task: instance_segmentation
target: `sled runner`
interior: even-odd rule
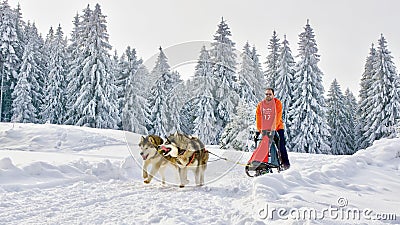
[[[272,169],[275,168],[280,172],[281,170],[281,158],[277,143],[279,144],[279,138],[274,131],[263,131],[262,138],[260,143],[257,147],[257,141],[258,139],[257,134],[254,138],[256,148],[253,153],[245,169],[246,174],[251,177],[259,176],[268,173],[272,173]]]

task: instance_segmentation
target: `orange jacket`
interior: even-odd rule
[[[258,103],[256,110],[256,127],[258,131],[265,130],[279,130],[284,129],[284,126],[282,118],[282,104],[280,100],[276,98],[272,99],[274,100],[272,103],[272,101],[268,103],[265,99]],[[274,107],[274,110],[272,110],[272,120],[270,124],[269,125],[266,119],[270,119],[271,118],[265,116],[263,121],[263,108],[267,105]]]

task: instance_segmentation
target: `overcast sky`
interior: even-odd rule
[[[110,44],[121,54],[128,45],[136,49],[139,57],[145,60],[158,53],[158,46],[166,48],[183,43],[200,40],[211,41],[223,16],[232,32],[232,39],[236,44],[236,48],[241,51],[246,41],[257,47],[264,70],[267,53],[267,46],[274,30],[282,41],[285,33],[290,44],[293,56],[297,56],[298,36],[303,31],[308,18],[314,30],[319,51],[321,56],[319,65],[324,74],[323,80],[326,93],[332,81],[336,78],[344,91],[349,88],[358,96],[360,78],[363,72],[365,61],[372,43],[377,44],[380,34],[384,34],[398,70],[400,63],[400,0],[289,0],[281,1],[259,0],[244,1],[240,0],[201,0],[197,1],[179,0],[142,0],[138,1],[128,0],[100,0],[96,1],[88,0],[9,0],[9,4],[14,8],[20,3],[24,20],[34,22],[43,36],[47,34],[50,26],[57,27],[60,23],[65,34],[69,36],[73,26],[72,22],[74,17],[77,13],[82,14],[82,10],[88,5],[93,9],[96,3],[100,4],[103,14],[107,16],[107,24]]]

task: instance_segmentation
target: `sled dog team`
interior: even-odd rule
[[[165,141],[160,137],[155,135],[142,136],[139,143],[139,146],[141,150],[140,154],[143,160],[143,166],[142,170],[145,183],[149,183],[158,171],[161,176],[163,185],[165,182],[165,170],[167,165],[173,166],[178,171],[180,182],[180,188],[184,187],[188,182],[187,175],[188,169],[193,170],[195,175],[195,181],[196,185],[200,186],[204,185],[204,175],[207,165],[209,154],[204,145],[198,138],[176,132],[167,137]],[[150,164],[151,166],[151,171],[147,171]]]

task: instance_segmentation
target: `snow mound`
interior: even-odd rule
[[[20,190],[35,187],[49,187],[73,183],[78,181],[93,182],[100,180],[109,180],[116,179],[121,180],[134,179],[139,179],[140,175],[138,166],[129,153],[124,131],[106,130],[63,125],[39,124],[23,124],[1,123],[0,130],[0,187],[7,190]]]
[[[112,162],[108,159],[98,162],[91,162],[83,160],[83,159],[56,166],[45,162],[36,162],[20,167],[15,166],[12,162],[10,158],[6,158],[0,159],[0,180],[1,188],[8,191],[17,191],[29,188],[43,188],[74,183],[78,181],[91,182],[96,182],[100,180],[122,180],[135,179],[139,177],[139,173],[134,173],[134,167],[136,166],[131,157],[128,157],[121,162]]]
[[[11,159],[7,157],[0,160],[0,169],[7,170],[12,168],[15,166],[12,163]]]
[[[79,151],[97,149],[106,146],[121,145],[121,141],[107,135],[109,133],[102,133],[97,129],[64,125],[42,124],[27,124],[1,123],[0,132],[0,148],[8,150],[33,151],[49,152],[70,151]],[[122,144],[126,144],[123,141]]]
[[[323,210],[333,206],[343,210],[348,209],[360,210],[369,209],[374,213],[385,212],[399,213],[400,199],[396,193],[400,190],[400,152],[400,138],[395,139],[385,139],[375,142],[373,146],[359,151],[355,154],[350,156],[313,155],[289,152],[292,167],[288,170],[280,173],[275,173],[259,177],[254,180],[253,198],[258,208],[254,209],[265,213],[266,205],[271,209],[281,209],[287,212],[295,210],[314,209],[322,215]],[[341,224],[333,217],[325,219],[333,224]],[[284,218],[288,219],[294,216],[287,213]],[[283,219],[275,213],[273,218]],[[365,217],[360,219],[369,220]],[[342,207],[343,202],[347,203]],[[287,207],[288,202],[291,207]],[[375,201],[379,199],[384,201]],[[273,215],[272,211],[269,216]]]

